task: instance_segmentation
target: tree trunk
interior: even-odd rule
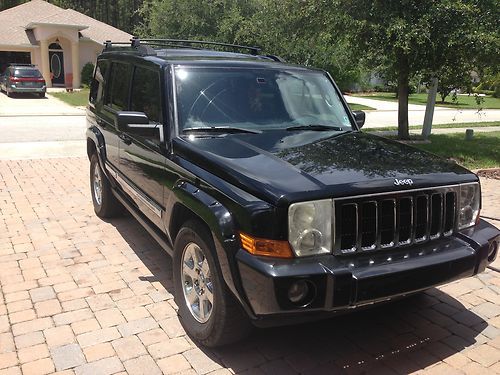
[[[407,57],[406,56],[399,59],[398,86],[398,91],[397,89],[398,97],[398,139],[409,139],[408,105],[409,85],[409,69]]]

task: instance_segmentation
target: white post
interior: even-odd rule
[[[41,65],[43,78],[45,79],[47,88],[48,87],[52,87],[52,83],[49,62],[48,40],[41,40],[40,43]]]
[[[72,83],[73,89],[78,89],[80,86],[80,74],[79,53],[79,43],[77,42],[72,42],[71,44],[72,64],[72,68],[73,74],[72,72],[73,79]]]
[[[422,131],[422,138],[427,139],[431,133],[433,117],[436,99],[438,84],[438,79],[434,76],[431,81],[431,86],[429,90],[427,101],[425,114],[423,126]]]

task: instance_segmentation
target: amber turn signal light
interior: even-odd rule
[[[288,242],[289,241],[282,241],[256,238],[244,233],[240,232],[239,234],[243,249],[250,253],[254,255],[271,257],[282,258],[294,258],[293,253]]]

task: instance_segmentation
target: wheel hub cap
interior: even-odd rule
[[[211,278],[211,272],[208,262],[202,249],[196,243],[190,243],[183,249],[182,262],[182,272],[183,292],[186,304],[193,317],[200,323],[206,323],[210,317],[213,309],[213,284]]]
[[[102,178],[99,165],[96,163],[94,168],[93,175],[93,190],[94,196],[96,203],[100,206],[102,203]]]

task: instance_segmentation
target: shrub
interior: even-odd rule
[[[92,63],[88,62],[83,67],[81,73],[81,81],[83,85],[89,87],[93,78],[94,66]]]
[[[478,94],[490,95],[494,95],[495,91],[493,90],[480,89],[477,87],[472,89],[472,92]]]
[[[493,94],[493,97],[498,98],[500,98],[500,84],[498,84],[495,88],[495,90]]]

